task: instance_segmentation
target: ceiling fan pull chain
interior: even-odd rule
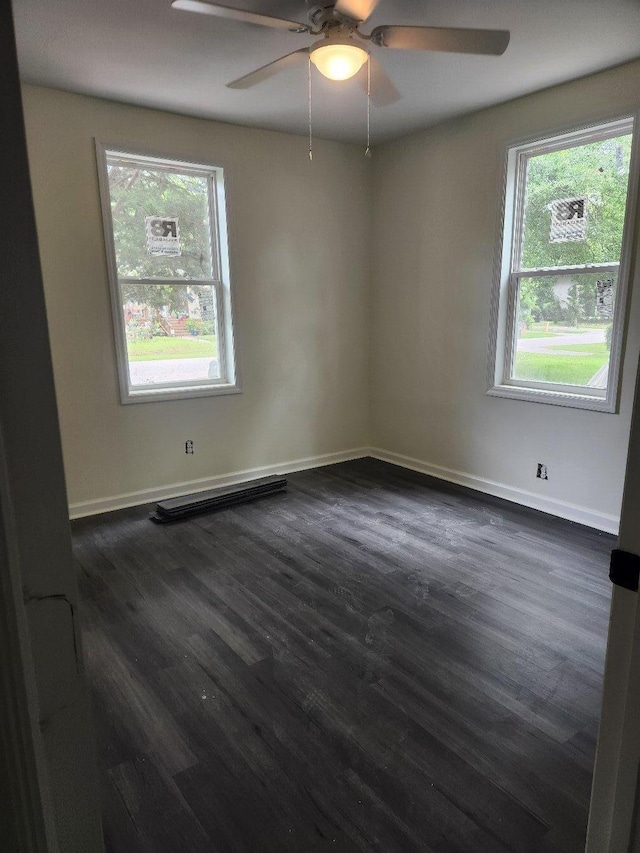
[[[312,65],[310,56],[309,55],[308,66],[308,107],[309,129],[309,150],[308,154],[310,162],[313,160],[312,141]]]
[[[369,52],[367,63],[367,146],[365,152],[365,157],[370,158],[372,154],[370,146],[370,112],[371,90],[371,56]]]

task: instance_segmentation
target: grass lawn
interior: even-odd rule
[[[539,322],[530,324],[523,336],[536,337],[543,337],[556,335],[579,334],[590,331],[604,330],[607,326],[600,324],[588,323],[577,326],[548,322]]]
[[[129,361],[146,361],[217,356],[217,343],[215,335],[201,335],[203,336],[177,337],[154,337],[150,340],[127,343]]]
[[[586,385],[596,372],[607,362],[609,355],[606,344],[602,343],[560,346],[556,347],[561,351],[573,351],[581,354],[575,356],[547,353],[534,353],[522,352],[516,354],[514,369],[515,378],[528,380],[578,385]]]
[[[608,351],[605,343],[572,344],[568,345],[556,344],[550,343],[548,346],[549,349],[556,349],[560,351],[568,351],[601,356],[605,359],[608,355]]]
[[[544,338],[552,338],[557,336],[562,333],[559,332],[531,329],[524,332],[521,332],[518,337],[521,339]]]

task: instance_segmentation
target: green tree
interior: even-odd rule
[[[534,318],[537,322],[544,321],[560,321],[564,319],[564,312],[562,306],[554,292],[554,286],[557,279],[550,277],[540,277],[535,279],[530,279],[531,285],[531,296],[535,303],[533,311]]]
[[[157,320],[165,307],[173,314],[187,313],[189,296],[186,281],[212,277],[212,253],[210,238],[207,178],[202,176],[178,173],[163,169],[148,169],[119,161],[107,165],[111,196],[111,208],[118,273],[120,278],[173,279],[185,280],[185,285],[121,283],[123,301],[148,304]],[[181,252],[179,256],[155,256],[148,253],[146,241],[146,217],[178,217]]]
[[[524,211],[525,226],[522,253],[523,266],[532,268],[575,265],[587,263],[604,263],[619,259],[625,210],[631,143],[631,135],[626,135],[531,157],[528,162]],[[550,204],[553,200],[584,196],[587,200],[587,238],[583,241],[551,243],[550,238],[551,214]]]
[[[573,284],[569,290],[566,311],[568,322],[577,327],[583,316],[580,295],[580,286],[577,284]]]
[[[624,221],[631,147],[631,135],[624,135],[529,158],[527,166],[522,254],[522,267],[535,268],[619,261]],[[570,322],[577,324],[580,319],[596,319],[596,276],[582,274],[573,286],[565,312],[552,290],[559,279],[550,276],[522,281],[522,290],[527,282],[526,305],[532,317],[539,321],[558,321],[565,313]],[[585,197],[587,201],[587,226],[586,239],[582,241],[553,243],[550,239],[551,219],[551,202],[561,198]]]
[[[535,290],[535,279],[523,279],[520,288],[518,306],[518,328],[521,329],[528,327],[533,321],[538,319],[537,314],[537,298]]]

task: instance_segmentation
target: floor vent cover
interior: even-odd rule
[[[170,499],[157,503],[155,512],[150,515],[151,520],[157,523],[167,523],[181,520],[205,513],[231,506],[284,490],[287,484],[285,476],[272,476],[230,486],[224,487]]]

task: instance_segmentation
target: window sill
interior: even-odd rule
[[[587,394],[580,394],[567,391],[555,391],[501,384],[493,386],[487,391],[487,395],[492,396],[553,405],[608,413],[612,414],[616,413],[615,401],[605,397],[597,397]]]
[[[225,395],[238,394],[243,391],[237,383],[235,384],[200,385],[185,386],[177,388],[148,389],[130,390],[122,395],[122,404],[133,404],[149,402],[156,402]]]

